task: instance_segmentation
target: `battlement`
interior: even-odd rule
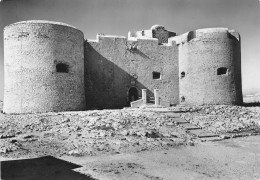
[[[117,42],[123,42],[126,44],[130,44],[134,43],[137,44],[139,43],[145,46],[146,45],[150,45],[167,46],[171,46],[176,45],[176,42],[172,39],[167,39],[167,42],[165,43],[161,43],[160,44],[159,39],[151,37],[145,36],[131,36],[133,35],[130,31],[128,34],[128,37],[122,36],[111,35],[97,34],[96,39],[87,39],[86,42],[93,43],[100,43],[104,41]]]
[[[176,36],[171,38],[174,42],[175,40],[177,45],[186,43],[190,41],[203,40],[203,39],[206,40],[229,39],[233,37],[240,41],[240,37],[239,33],[234,30],[230,30],[227,28],[203,28],[205,29],[200,29],[192,31],[187,32],[178,36]]]
[[[109,35],[100,34],[97,34],[96,37],[96,39],[88,39],[85,41],[90,42],[94,42],[98,43],[103,40],[109,40],[114,41],[121,40],[125,41],[124,40],[126,41],[128,39],[124,36]]]

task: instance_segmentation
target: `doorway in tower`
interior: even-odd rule
[[[133,87],[131,87],[128,92],[128,97],[129,103],[133,101],[139,100],[138,99],[138,92],[137,88]]]

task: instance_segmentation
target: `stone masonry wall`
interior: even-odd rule
[[[25,21],[9,25],[4,30],[5,81],[4,96],[4,104],[3,111],[7,113],[26,113],[35,112],[58,111],[81,110],[85,110],[84,72],[84,50],[83,45],[84,41],[84,37],[82,32],[68,25],[59,23],[42,21]],[[60,67],[61,72],[57,72],[57,67]]]
[[[236,31],[225,28],[211,28],[192,31],[179,36],[159,25],[154,25],[148,30],[129,32],[128,38],[115,36],[98,35],[96,40],[84,40],[84,36],[81,31],[67,24],[45,21],[24,21],[9,25],[4,30],[5,85],[4,90],[4,102],[3,111],[7,113],[24,113],[79,110],[90,109],[121,108],[129,106],[131,100],[141,98],[141,89],[147,89],[147,101],[152,102],[154,89],[159,89],[159,96],[162,101],[168,102],[173,105],[178,104],[200,105],[207,104],[239,104],[243,103],[242,94],[241,71],[241,55],[240,36]]]
[[[139,96],[141,96],[141,89],[147,89],[148,101],[153,95],[153,90],[157,88],[160,90],[160,96],[164,101],[168,101],[172,104],[178,104],[179,95],[178,70],[178,47],[170,42],[166,45],[158,45],[158,40],[153,38],[147,39],[128,40],[124,37],[98,36],[96,41],[85,41],[85,66],[86,96],[88,108],[121,108],[129,105],[128,93],[130,88],[133,87],[137,88]],[[160,73],[161,78],[157,79],[153,79],[153,72]]]
[[[210,29],[201,29],[196,31],[192,31],[181,36],[180,35],[179,48],[179,54],[180,98],[180,104],[194,104],[198,105],[207,104],[242,104],[241,66],[240,36],[237,32],[229,30],[225,28],[212,28]]]

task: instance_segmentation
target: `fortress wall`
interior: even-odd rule
[[[45,21],[24,21],[9,25],[4,30],[5,83],[4,94],[4,104],[3,111],[7,113],[20,113],[79,110],[98,108],[121,108],[129,105],[131,97],[130,93],[133,89],[137,91],[134,98],[141,98],[141,89],[147,89],[147,98],[148,102],[153,98],[153,89],[159,89],[159,95],[162,101],[166,101],[172,104],[192,104],[196,105],[209,104],[239,104],[243,103],[242,94],[241,71],[241,58],[240,35],[236,31],[225,28],[213,28],[191,31],[179,36],[173,32],[167,31],[164,27],[157,25],[152,26],[150,30],[129,32],[129,38],[114,36],[98,35],[96,40],[84,40],[84,36],[81,31],[67,24]]]
[[[146,39],[128,40],[124,37],[98,36],[98,41],[86,41],[85,46],[86,96],[88,107],[105,108],[121,108],[127,106],[129,102],[128,93],[130,88],[133,87],[137,88],[140,97],[141,95],[141,89],[147,89],[148,99],[153,95],[153,90],[157,87],[160,91],[160,95],[163,100],[171,102],[173,104],[177,104],[179,99],[178,90],[178,49],[176,45],[158,45],[158,39]],[[161,79],[153,79],[153,72],[159,72],[161,76]]]
[[[238,104],[242,103],[241,67],[241,62],[240,39],[239,34],[234,31],[230,31],[225,28],[214,28],[210,29],[203,29],[195,31],[192,31],[183,35],[179,39],[179,54],[180,98],[180,104],[194,104],[198,105],[207,104]]]
[[[65,24],[52,22],[40,21],[25,21],[9,25],[4,30],[4,46],[5,68],[4,106],[3,111],[7,113],[26,113],[35,112],[58,111],[81,110],[85,109],[84,71],[84,45],[83,47],[84,38],[83,33],[75,28]]]
[[[126,43],[126,38],[106,37],[100,36],[98,39],[99,42],[89,42],[85,41],[85,74],[86,94],[87,108],[91,109],[94,108],[113,108],[111,107],[119,108],[125,106],[126,97],[126,93],[122,89],[126,84],[127,80],[130,79],[130,76],[120,69],[114,62],[116,62],[123,67],[123,60],[125,56],[124,49],[121,47],[124,47]],[[119,98],[123,96],[125,98]]]

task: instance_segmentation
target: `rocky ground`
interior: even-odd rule
[[[212,132],[219,134],[229,132],[233,133],[245,130],[252,128],[256,128],[260,126],[260,106],[252,107],[234,106],[219,105],[215,106],[208,106],[192,107],[188,108],[189,110],[180,115],[185,119],[189,121],[193,124],[197,125],[202,128],[204,128]]]
[[[169,112],[188,121],[193,124],[215,134],[220,135],[223,139],[227,138],[227,133],[239,134],[239,132],[248,131],[247,135],[258,134],[260,123],[260,107],[253,107],[231,106],[217,105],[219,106],[173,107],[167,109],[163,108],[150,108],[146,107],[134,109],[129,108],[118,110],[96,110],[76,112],[65,112],[33,114],[11,115],[0,113],[0,156],[8,158],[38,157],[43,155],[64,156],[62,155],[77,156],[93,156],[103,154],[115,154],[168,149],[175,146],[184,145],[193,145],[202,141],[201,139],[187,132],[187,130],[173,120],[173,116],[168,116]],[[236,137],[232,135],[228,137]]]

